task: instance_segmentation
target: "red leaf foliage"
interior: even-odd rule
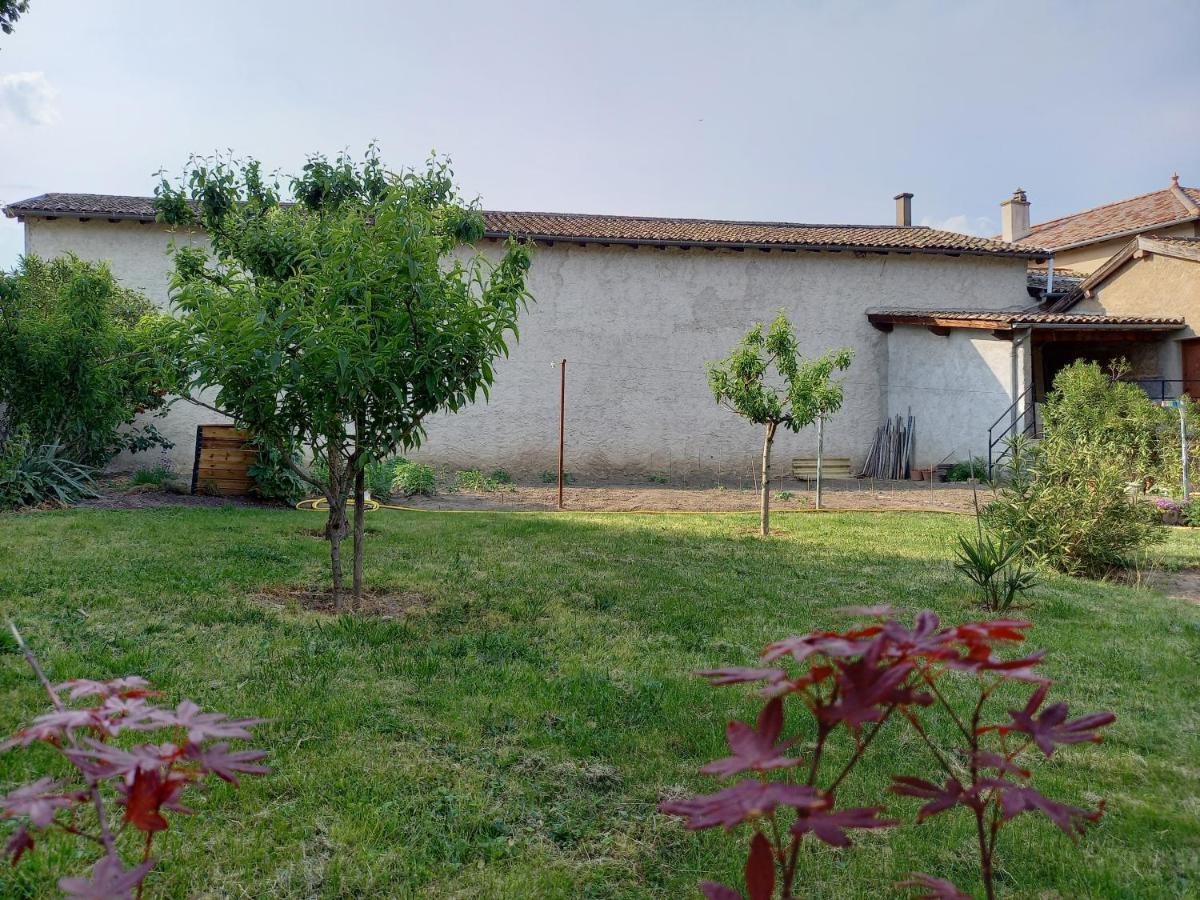
[[[756,832],[751,842],[751,847],[744,872],[749,900],[772,900],[776,878],[774,855],[770,843],[762,832]]]

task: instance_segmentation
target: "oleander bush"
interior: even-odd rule
[[[1155,527],[1160,516],[1141,491],[1153,481],[1161,459],[1171,452],[1165,410],[1157,408],[1137,386],[1116,380],[1121,370],[1107,373],[1094,363],[1077,363],[1061,371],[1043,408],[1044,434],[1038,441],[1015,437],[1000,475],[996,499],[983,510],[984,519],[1008,544],[1019,545],[1028,560],[1074,575],[1098,576],[1122,565],[1162,535]]]

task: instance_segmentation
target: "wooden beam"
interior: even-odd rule
[[[1034,328],[1032,335],[1034,344],[1069,342],[1090,343],[1137,343],[1156,342],[1165,339],[1168,332],[1130,329],[1131,330],[1041,330]]]
[[[893,323],[884,321],[877,321],[873,318],[869,317],[870,324],[876,329],[885,333],[889,333],[893,331],[894,327]]]
[[[950,335],[952,329],[948,326],[934,325],[928,325],[927,328],[932,334],[945,337]]]

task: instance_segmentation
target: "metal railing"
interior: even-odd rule
[[[987,473],[990,480],[993,476],[993,469],[1011,453],[1011,438],[1018,435],[1037,436],[1039,426],[1034,385],[1030,386],[1014,400],[988,429],[988,450]]]
[[[1158,401],[1171,399],[1175,399],[1185,394],[1195,398],[1200,398],[1200,380],[1192,379],[1128,378],[1122,380],[1139,386],[1148,396],[1152,400]]]

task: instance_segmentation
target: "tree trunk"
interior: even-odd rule
[[[777,426],[777,423],[768,423],[766,427],[766,434],[763,448],[761,474],[760,532],[764,536],[769,535],[769,499],[770,457],[773,440]]]
[[[361,608],[363,581],[363,556],[365,508],[365,469],[360,467],[355,477],[354,488],[354,500],[353,559],[353,595],[356,607]]]
[[[348,490],[344,478],[340,452],[331,440],[327,454],[329,466],[329,481],[326,497],[329,507],[329,516],[326,528],[326,535],[330,543],[332,582],[332,597],[335,610],[342,611],[343,575],[341,557],[341,542],[347,532],[346,503]]]
[[[332,597],[335,610],[342,612],[343,574],[341,556],[341,543],[347,531],[347,525],[345,507],[346,495],[339,485],[326,496],[329,506],[329,518],[327,526],[327,534],[330,544],[332,579]]]

